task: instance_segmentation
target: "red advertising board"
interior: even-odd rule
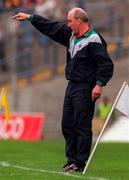
[[[5,119],[5,116],[2,114],[0,114],[0,139],[7,139],[26,140],[37,141],[41,139],[42,137],[44,126],[45,117],[44,114],[40,113],[33,113],[27,114],[17,113],[13,113],[11,116],[11,118],[8,123]]]

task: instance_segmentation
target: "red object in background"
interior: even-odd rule
[[[19,113],[15,113],[11,115],[11,118],[7,124],[7,120],[6,122],[5,117],[3,114],[0,114],[0,139],[10,139],[23,140],[27,140],[36,141],[41,140],[43,132],[44,126],[45,117],[44,114],[40,113],[35,113],[25,114]]]

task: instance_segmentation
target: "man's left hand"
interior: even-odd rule
[[[98,97],[99,99],[102,93],[102,87],[99,85],[97,85],[93,88],[92,93],[92,101],[94,101],[98,99]]]

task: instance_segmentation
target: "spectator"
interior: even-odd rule
[[[32,56],[31,52],[33,39],[33,31],[29,23],[25,22],[18,24],[17,33],[17,37],[16,54],[17,52],[16,59],[16,71],[18,72],[22,72],[27,69],[31,69],[32,67]],[[32,13],[32,9],[31,9],[29,0],[22,0],[22,6],[17,10],[23,11],[27,13]]]
[[[52,17],[52,13],[54,9],[55,5],[54,1],[36,0],[38,1],[36,1],[37,5],[35,7],[34,12],[35,10],[35,14],[37,14],[43,16],[47,18],[51,18]],[[40,33],[37,35],[39,35],[39,39],[40,43],[43,48],[43,62],[46,64],[48,64],[49,57],[48,56],[49,52],[48,51],[49,40],[50,41],[48,37]]]
[[[0,2],[0,12],[3,12],[4,10],[4,1],[2,0]]]
[[[10,10],[10,9],[19,7],[20,5],[20,0],[5,0],[5,6],[6,10]]]
[[[112,105],[108,96],[103,96],[101,101],[97,104],[95,111],[95,117],[93,121],[93,127],[94,137],[97,137],[100,133],[104,125],[106,118],[107,118],[112,106]],[[112,121],[113,122],[115,118],[115,112],[113,112],[111,116],[111,120],[109,124],[108,122],[108,126],[111,125]]]
[[[102,100],[98,105],[96,111],[96,116],[102,120],[105,120],[107,117],[110,111],[111,107],[112,106],[108,97],[107,96],[103,96]]]
[[[3,73],[4,72],[8,70],[7,65],[5,61],[5,56],[6,58],[5,53],[5,41],[3,27],[1,23],[0,26],[0,69]]]
[[[5,0],[4,4],[5,8],[6,11],[10,11],[13,7],[13,6],[10,0]]]
[[[47,18],[49,17],[49,18],[53,17],[54,13],[53,15],[54,8],[56,7],[56,4],[54,0],[49,1],[43,0],[36,0],[35,12],[39,14],[37,15],[42,15]]]
[[[19,7],[20,5],[20,0],[11,0],[13,6],[15,7]]]
[[[53,15],[54,19],[60,20],[58,21],[66,19],[67,13],[66,12],[66,8],[65,10],[66,6],[65,1],[55,0],[55,3],[56,5],[53,12],[54,17]]]

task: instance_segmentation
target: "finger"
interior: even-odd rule
[[[22,13],[19,13],[13,16],[11,17],[14,19],[18,20],[22,20]]]
[[[98,92],[93,92],[94,95],[99,96],[100,96],[100,93]]]
[[[15,19],[18,20],[22,18],[18,15],[16,16],[12,16],[11,19]]]
[[[13,19],[17,17],[17,15],[16,15],[9,17]]]
[[[93,95],[92,97],[92,101],[95,101],[100,98],[100,95]]]
[[[93,96],[97,99],[101,98],[100,97],[100,94],[96,94]]]
[[[18,14],[16,14],[12,16],[11,17],[11,18],[15,18],[21,15],[20,14],[19,12]]]
[[[95,102],[97,99],[98,98],[92,97],[92,101]]]

